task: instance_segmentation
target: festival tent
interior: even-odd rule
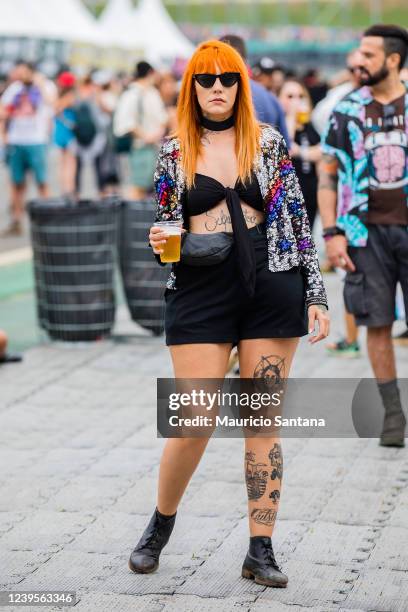
[[[173,21],[162,4],[161,0],[140,0],[137,8],[135,12],[137,33],[142,39],[145,52],[145,56],[148,60],[157,64],[164,61],[177,57],[188,58],[193,52],[195,47],[190,41],[181,31]]]
[[[105,45],[110,45],[125,48],[130,48],[140,47],[141,40],[136,23],[136,14],[131,0],[109,0],[109,1],[98,21],[99,29]]]
[[[54,24],[47,14],[43,14],[37,3],[29,0],[2,0],[2,16],[0,20],[0,36],[5,37],[10,37],[45,38],[55,38],[54,33]]]
[[[79,42],[97,45],[102,45],[103,41],[96,21],[80,0],[36,0],[35,4],[37,5],[43,15],[47,14],[49,19],[52,19],[54,26],[54,38],[72,42]]]

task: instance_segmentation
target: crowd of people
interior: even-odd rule
[[[58,179],[59,195],[78,198],[81,194],[83,167],[87,164],[93,168],[97,193],[102,196],[121,191],[126,183],[128,197],[139,200],[152,192],[154,168],[160,143],[177,128],[176,108],[180,82],[179,76],[168,70],[158,70],[145,61],[139,61],[132,75],[97,69],[79,77],[67,65],[52,79],[37,71],[34,65],[24,61],[18,61],[0,85],[0,122],[2,158],[7,167],[10,179],[10,224],[3,232],[3,236],[21,234],[28,173],[33,174],[41,199],[50,196],[49,150],[53,146],[58,152]],[[249,73],[253,101],[258,119],[277,127],[287,142],[304,192],[312,228],[317,211],[317,166],[321,158],[320,137],[338,92],[346,93],[352,89],[354,76],[349,61],[348,69],[323,82],[314,69],[298,75],[293,69],[277,64],[269,57],[263,57],[253,62],[248,61],[245,43],[238,35],[223,36],[245,59]],[[128,165],[121,163],[124,155],[129,159]]]

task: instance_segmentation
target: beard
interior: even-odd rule
[[[360,74],[359,79],[360,85],[365,85],[372,86],[376,85],[386,79],[389,75],[389,70],[384,62],[383,66],[375,73],[371,74],[363,67],[359,66]]]

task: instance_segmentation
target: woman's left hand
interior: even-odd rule
[[[327,337],[329,333],[330,321],[329,315],[326,307],[322,305],[311,305],[308,309],[308,323],[309,335],[314,331],[316,320],[318,324],[318,332],[316,335],[309,338],[309,343],[314,344],[323,339]]]

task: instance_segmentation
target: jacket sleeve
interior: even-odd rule
[[[176,220],[174,203],[177,201],[176,186],[176,182],[173,168],[174,164],[170,153],[165,150],[166,142],[159,151],[154,176],[154,187],[156,206],[156,210],[154,222],[163,221]],[[154,254],[155,259],[162,267],[167,264],[160,261],[160,255]]]
[[[280,177],[284,190],[287,208],[290,217],[300,259],[301,272],[305,280],[305,298],[307,306],[314,304],[321,304],[328,307],[327,297],[321,273],[315,244],[312,237],[304,199],[296,173],[284,140],[282,136],[279,141],[278,160]]]

